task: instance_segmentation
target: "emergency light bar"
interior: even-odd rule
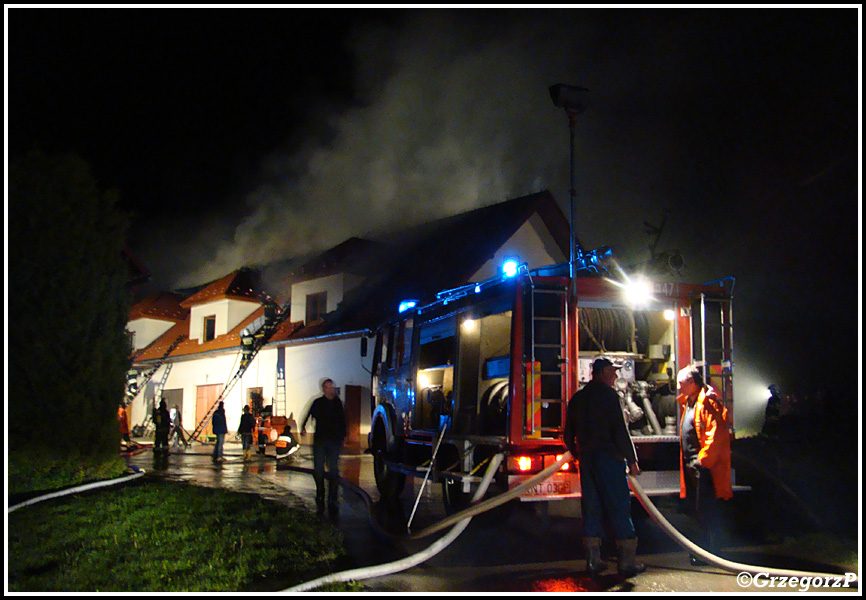
[[[402,313],[408,310],[415,308],[417,304],[417,300],[405,300],[399,303],[398,309],[398,313]]]

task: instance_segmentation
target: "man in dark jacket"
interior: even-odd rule
[[[338,512],[338,496],[337,491],[339,472],[338,468],[339,456],[347,431],[343,403],[337,395],[333,380],[325,379],[322,384],[323,395],[315,399],[301,426],[301,435],[305,435],[307,421],[312,417],[316,422],[313,446],[314,468],[314,477],[316,484],[316,493],[317,513],[321,516],[324,512],[325,483],[325,465],[327,465],[329,483],[328,496],[329,513],[335,517]]]
[[[245,405],[243,408],[243,412],[241,417],[239,426],[237,431],[242,440],[243,456],[244,461],[248,460],[251,456],[253,430],[255,427],[255,417],[251,414],[249,405]]]
[[[212,422],[213,432],[216,437],[216,441],[212,457],[214,462],[220,462],[225,460],[223,456],[224,442],[225,437],[228,432],[227,423],[224,407],[224,404],[221,400],[217,409],[212,418]]]
[[[634,476],[640,473],[634,448],[622,412],[618,395],[612,387],[617,377],[617,369],[609,359],[601,357],[595,360],[592,367],[592,380],[573,396],[569,402],[563,439],[570,452],[579,462],[582,515],[588,570],[596,575],[608,567],[601,559],[602,516],[604,512],[609,517],[615,535],[619,558],[618,572],[627,578],[645,570],[645,566],[635,561],[637,539],[630,512],[631,504],[626,469]]]

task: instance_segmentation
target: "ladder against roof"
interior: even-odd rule
[[[169,356],[185,337],[182,333],[172,342],[164,353],[143,375],[143,381],[138,381],[139,374],[133,370],[129,372],[127,378],[127,386],[125,398],[127,405],[131,404],[141,390],[143,390],[161,366],[165,363]]]
[[[269,301],[265,305],[265,313],[262,321],[256,320],[241,332],[241,345],[240,364],[237,370],[203,418],[190,436],[190,440],[198,439],[210,422],[220,402],[224,401],[232,389],[241,379],[246,370],[260,350],[268,341],[276,329],[289,314],[290,303],[288,302],[281,307]]]

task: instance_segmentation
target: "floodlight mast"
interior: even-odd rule
[[[555,107],[564,109],[568,115],[570,132],[570,234],[569,275],[573,278],[574,274],[575,252],[576,245],[583,256],[584,250],[575,234],[574,217],[574,208],[576,192],[574,184],[575,122],[575,117],[585,111],[587,104],[585,98],[589,90],[585,88],[563,84],[555,84],[548,89]]]

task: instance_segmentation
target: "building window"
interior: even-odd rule
[[[204,317],[203,330],[203,341],[206,342],[215,339],[215,331],[216,319],[215,315]]]
[[[327,313],[327,291],[314,294],[308,294],[306,297],[306,323],[310,323],[320,319]]]

